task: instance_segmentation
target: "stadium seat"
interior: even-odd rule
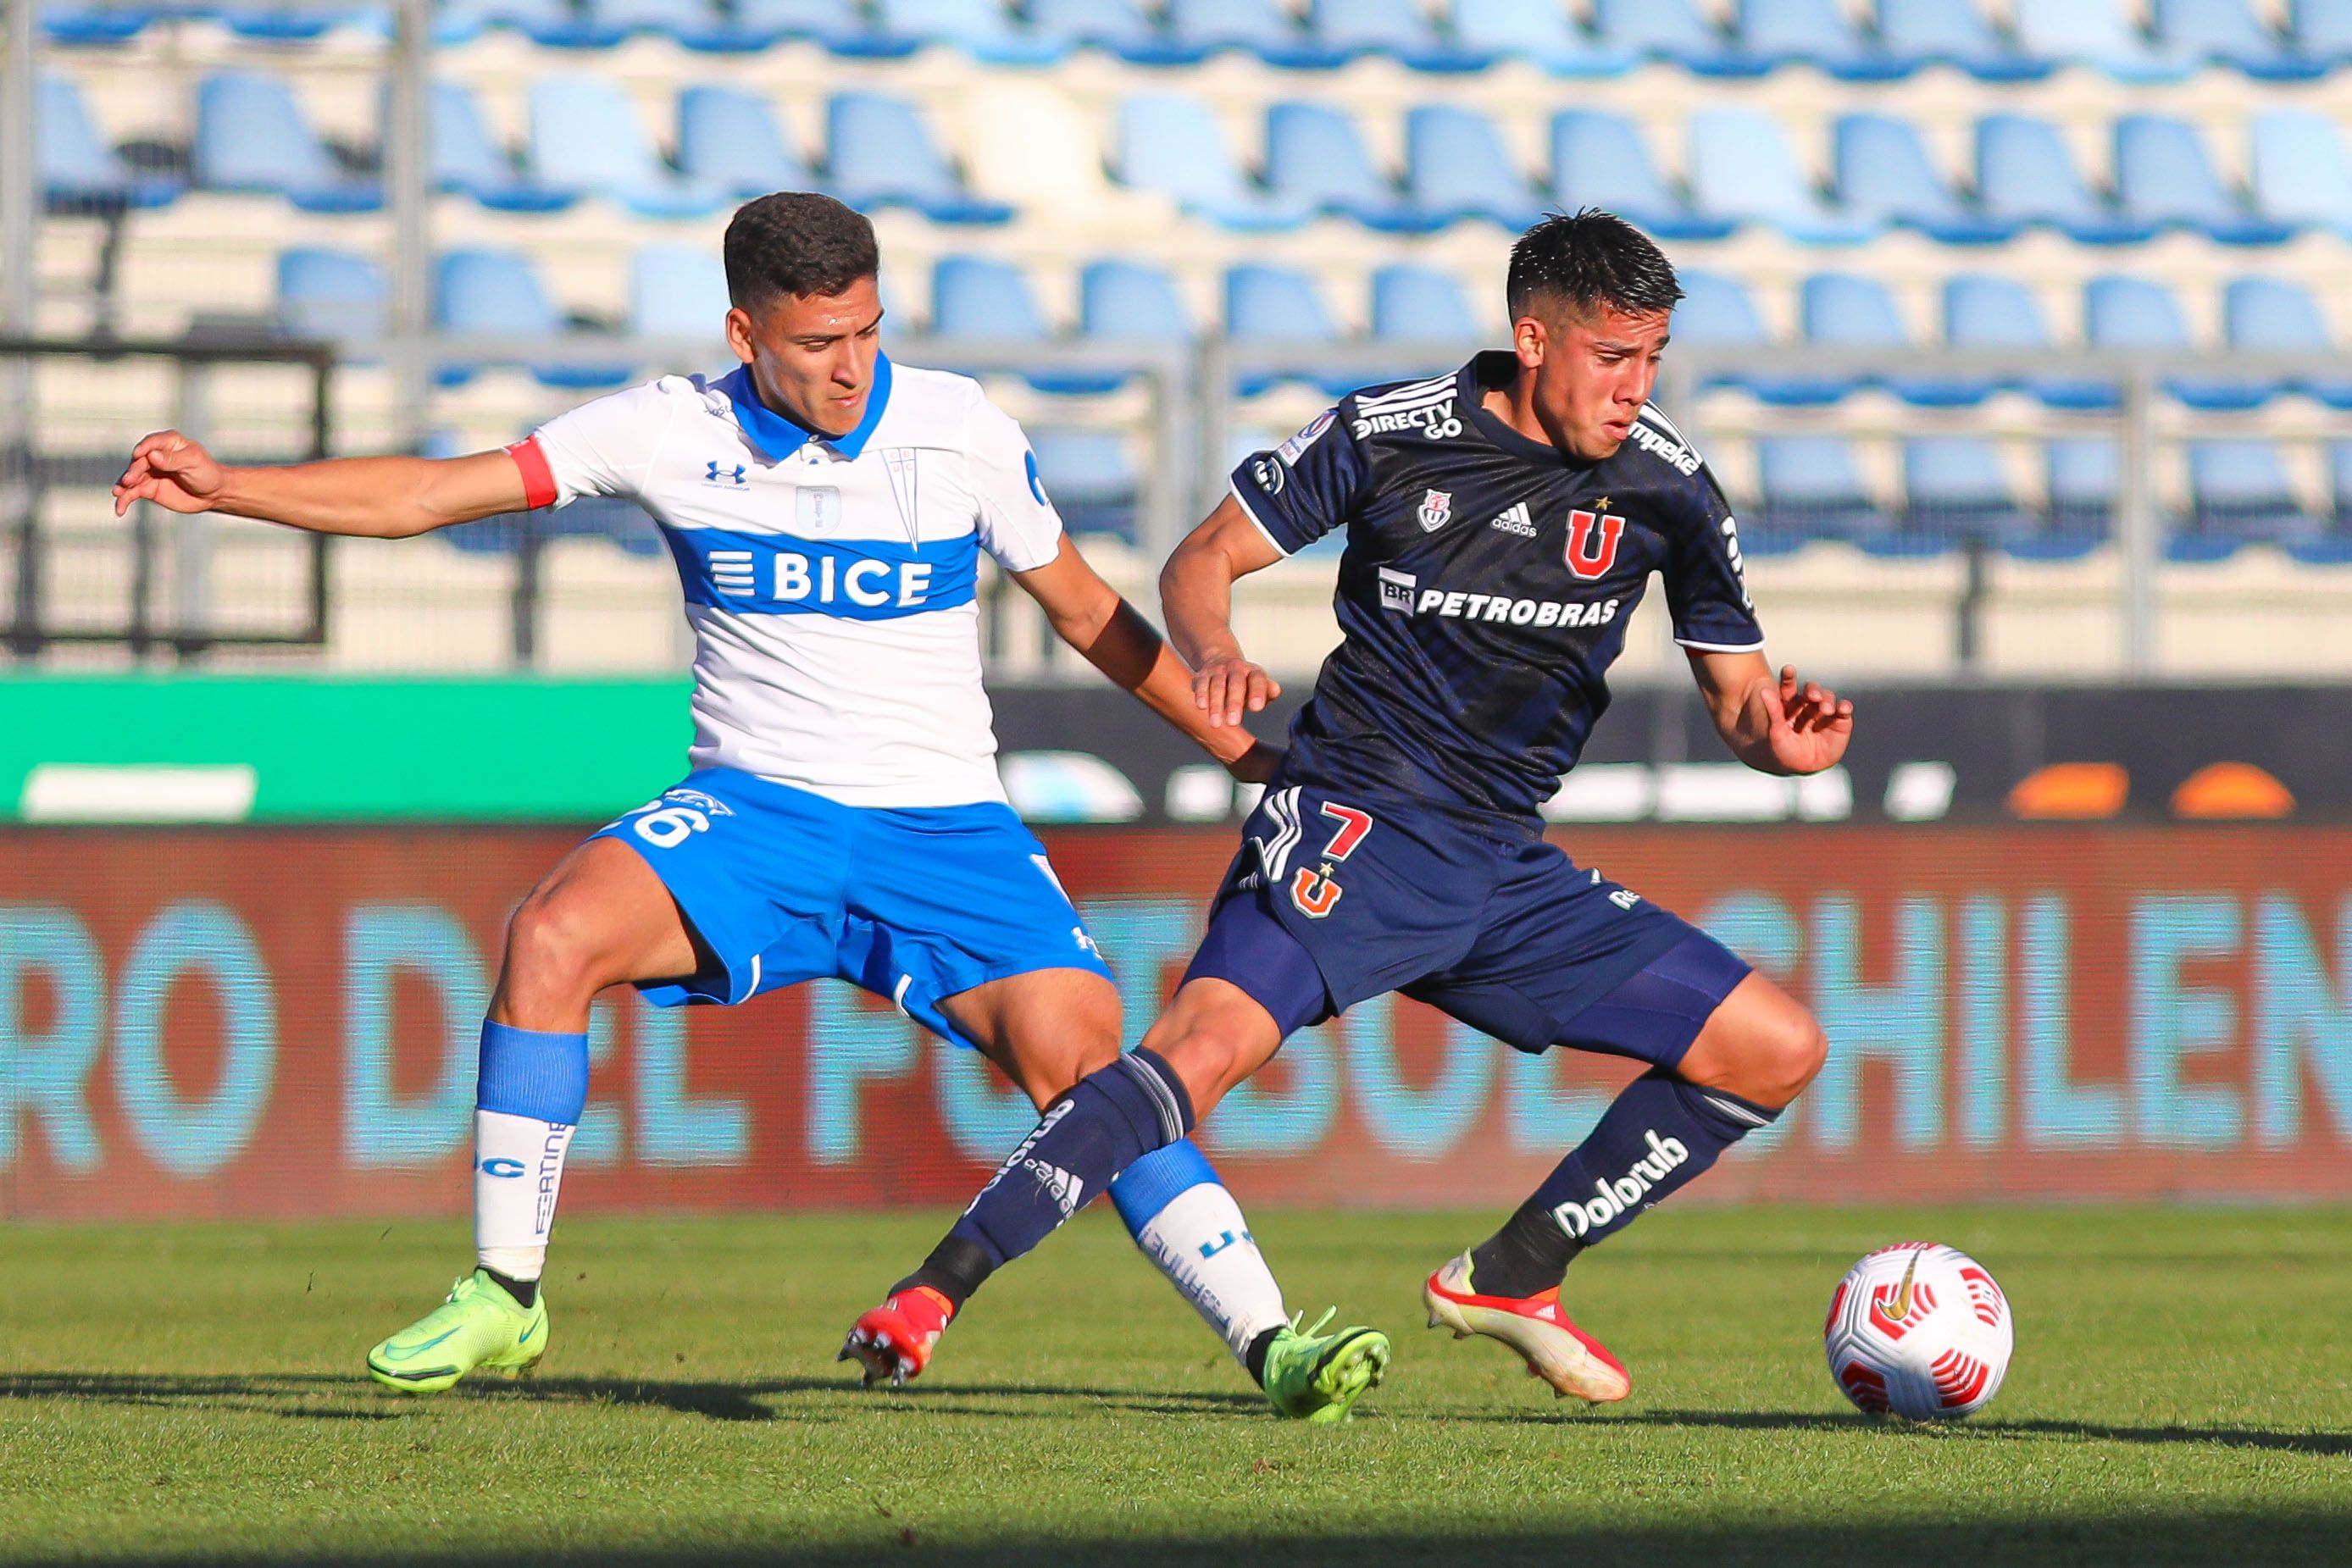
[[[937,261],[933,267],[930,332],[937,337],[995,343],[1045,344],[1054,337],[1025,275],[1018,267],[999,259],[951,255]],[[1095,394],[1115,390],[1128,379],[1120,373],[1025,369],[1020,372],[1039,392],[1069,395]]]
[[[1479,110],[1449,105],[1420,105],[1409,110],[1406,120],[1407,188],[1417,208],[1440,219],[1485,218],[1517,231],[1530,225],[1542,216],[1542,204],[1511,157],[1494,122]]]
[[[832,98],[827,106],[828,185],[845,203],[864,209],[883,204],[912,207],[935,223],[992,225],[1011,220],[1011,207],[974,197],[935,142],[913,107],[901,99],[876,93],[845,91]]]
[[[2139,276],[2105,276],[2093,278],[2085,287],[2084,316],[2087,339],[2093,349],[2189,353],[2194,349],[2177,301],[2162,285]],[[2163,382],[2165,392],[2191,407],[2210,411],[2243,410],[2260,405],[2275,389],[2261,384],[2168,377]]]
[[[372,258],[340,250],[300,246],[279,254],[276,267],[276,318],[278,330],[288,336],[331,340],[367,340],[383,338],[387,329],[388,288],[383,268]]]
[[[1983,208],[1994,219],[2023,224],[2050,223],[2082,243],[2104,245],[2144,243],[2156,233],[2154,225],[2126,219],[2084,183],[2053,124],[2015,114],[1996,114],[1980,119],[1976,129],[1977,187]]]
[[[2053,62],[2088,64],[2122,81],[2142,83],[2179,80],[2194,69],[2193,57],[2150,41],[2126,16],[2121,0],[2064,0],[2059,4],[2029,2],[2015,8],[2015,25],[2021,48],[2027,54]]]
[[[1292,68],[1324,68],[1342,64],[1349,57],[1309,37],[1278,0],[1170,0],[1165,15],[1170,34],[1179,44],[1203,53],[1230,48],[1252,53],[1271,66]]]
[[[2322,531],[2321,520],[2309,517],[2293,493],[2277,446],[2268,440],[2195,440],[2187,444],[2192,528],[2169,539],[2167,553],[2176,559],[2207,559],[2228,554],[2240,543],[2256,540],[2278,542],[2309,537]]]
[[[1850,442],[1837,436],[1766,436],[1757,441],[1757,460],[1762,513],[1769,527],[1786,537],[1853,538],[1883,528],[1883,520],[1863,485]]]
[[[1551,124],[1552,202],[1559,210],[1570,213],[1590,205],[1615,213],[1663,240],[1703,240],[1727,237],[1737,226],[1727,219],[1699,215],[1661,176],[1641,131],[1629,120],[1606,111],[1573,110],[1558,114]]]
[[[676,41],[709,35],[719,28],[715,0],[583,0],[569,33],[558,36],[533,35],[542,45],[605,50],[635,37],[658,37]]]
[[[1877,225],[1832,210],[1818,193],[1787,142],[1780,120],[1766,113],[1747,108],[1699,110],[1688,119],[1689,171],[1695,207],[1706,215],[1767,225],[1801,242],[1811,244],[1853,244],[1868,238]]]
[[[1687,348],[1756,349],[1770,342],[1762,317],[1746,287],[1729,277],[1700,269],[1684,269],[1677,277],[1685,297],[1675,307],[1672,323],[1673,340]],[[1699,387],[1738,387],[1768,403],[1790,406],[1816,405],[1834,401],[1843,389],[1843,384],[1818,377],[1777,375],[1753,371],[1705,373]]]
[[[1959,275],[1946,281],[1943,298],[1945,340],[1949,347],[2016,352],[2028,359],[2054,357],[2054,344],[2038,304],[2023,284],[2005,276]],[[2047,406],[2072,411],[2095,411],[2116,407],[2116,389],[2102,382],[2008,375],[1964,383],[1975,394],[1965,401],[1974,401],[2006,385],[2022,385]]]
[[[2252,123],[2251,182],[2254,208],[2269,219],[2290,225],[2319,225],[2352,235],[2352,163],[2334,120],[2318,110],[2273,110],[2255,116]]]
[[[1190,316],[1171,277],[1154,264],[1108,257],[1086,266],[1079,277],[1079,331],[1082,337],[1104,340],[1156,343],[1190,341],[1192,335]]]
[[[2293,0],[2291,34],[2299,56],[2331,65],[2352,59],[2352,0]]]
[[[1556,75],[1580,77],[1621,76],[1636,62],[1633,53],[1601,47],[1555,0],[1454,0],[1454,16],[1455,37],[1464,47],[1500,57],[1523,57]]]
[[[1311,0],[1308,15],[1311,30],[1319,44],[1349,58],[1370,54],[1392,58],[1412,69],[1435,72],[1475,71],[1491,63],[1491,57],[1445,37],[1417,0]]]
[[[227,72],[207,77],[199,87],[192,160],[197,185],[214,191],[265,193],[280,195],[303,211],[330,214],[377,211],[383,204],[381,183],[344,173],[313,131],[285,80],[274,76],[249,72]]]
[[[572,329],[549,299],[530,262],[519,252],[489,249],[458,249],[442,255],[435,265],[435,321],[437,328],[451,333],[514,336],[546,339],[565,337]],[[578,390],[600,390],[625,383],[632,372],[629,366],[539,365],[530,371],[544,386]],[[460,386],[472,379],[476,366],[449,364],[436,368],[436,379],[442,386]]]
[[[1063,39],[1017,25],[1001,0],[874,0],[877,29],[889,37],[950,46],[982,62],[1025,66],[1049,64],[1066,56],[1069,46]]]
[[[1858,274],[1824,273],[1809,276],[1801,289],[1800,307],[1802,333],[1809,343],[1830,349],[1902,350],[1912,344],[1892,294],[1879,279]],[[1983,393],[1969,383],[1942,379],[1895,375],[1885,378],[1888,388],[1916,406],[1951,406],[1980,401]],[[1836,397],[1875,379],[1849,375],[1824,383]]]
[[[1484,335],[1459,278],[1451,273],[1423,266],[1395,264],[1377,269],[1371,279],[1370,334],[1375,340],[1468,346],[1477,343]]]
[[[1307,275],[1286,267],[1251,263],[1234,267],[1224,275],[1225,331],[1231,340],[1254,346],[1316,348],[1339,340],[1340,335],[1318,287]],[[1245,372],[1237,377],[1237,390],[1242,397],[1255,397],[1286,378],[1310,381],[1337,397],[1352,389],[1362,378],[1321,372],[1311,353],[1283,361],[1270,371]]]
[[[1139,94],[1122,101],[1117,120],[1116,174],[1125,184],[1169,194],[1184,209],[1227,229],[1246,232],[1292,228],[1307,221],[1312,210],[1299,203],[1267,194],[1248,185],[1234,159],[1213,110],[1201,99],[1172,94]]]
[[[1154,7],[1148,9],[1143,0],[1032,0],[1028,8],[1032,27],[1040,37],[1056,40],[1066,47],[1091,47],[1107,50],[1133,63],[1153,65],[1195,64],[1206,52],[1179,43],[1160,24]]]
[[[2040,79],[2052,72],[2052,62],[2027,57],[1995,30],[1977,0],[1880,0],[1877,8],[1881,45],[1889,56],[1918,64],[1949,63],[1985,82],[2011,82]]]
[[[2217,242],[2237,245],[2276,245],[2293,237],[2292,226],[2257,217],[2236,194],[2224,189],[2197,131],[2186,121],[2163,116],[2133,114],[2119,118],[2115,125],[2116,189],[2120,209],[2131,220],[2155,225],[2175,225],[2197,229]]]
[[[710,52],[760,53],[789,39],[815,41],[831,53],[850,57],[892,57],[910,53],[917,46],[913,39],[892,37],[875,28],[856,0],[730,0],[715,28],[682,40],[688,47]]]
[[[637,215],[660,218],[703,216],[717,211],[724,200],[716,186],[681,179],[665,166],[647,136],[635,107],[615,82],[602,77],[541,76],[530,83],[528,95],[530,162],[538,183],[555,190],[612,199]]]
[[[42,5],[37,13],[39,26],[47,42],[69,47],[109,46],[131,41],[157,17],[158,10],[147,6],[97,4],[86,5]]]
[[[316,41],[336,27],[373,26],[381,36],[389,37],[388,13],[355,5],[346,8],[278,5],[225,5],[211,14],[232,36],[245,40],[272,44],[306,43]]]
[[[2050,441],[2045,448],[2048,524],[2045,533],[2037,539],[2020,538],[2005,541],[2011,553],[2032,557],[2059,558],[2082,554],[2110,536],[2120,484],[2120,453],[2117,442],[2111,438],[2069,438]]]
[[[1915,68],[1915,61],[1887,53],[1875,40],[1865,37],[1838,0],[1740,0],[1736,37],[1742,53],[1775,65],[1797,62],[1810,64],[1842,79],[1859,81],[1885,80],[1904,76]]]
[[[152,207],[168,204],[179,193],[182,183],[174,179],[135,174],[101,136],[77,86],[66,78],[43,74],[37,86],[36,132],[43,200],[51,206],[76,209],[130,206]]]
[[[1415,210],[1375,167],[1353,118],[1344,110],[1320,103],[1291,101],[1271,104],[1266,114],[1265,182],[1275,200],[1287,206],[1343,214],[1373,228],[1390,232],[1423,232],[1441,225],[1444,219]]]
[[[1933,167],[1918,129],[1908,121],[1880,113],[1840,116],[1833,127],[1833,157],[1840,205],[1855,219],[1916,227],[1943,244],[2001,243],[2014,236],[2018,225],[1991,219],[1953,192]]]
[[[1042,486],[1072,534],[1113,534],[1134,543],[1136,533],[1135,513],[1141,476],[1128,437],[1117,432],[1045,427],[1029,433]]]
[[[2155,33],[2169,49],[2192,58],[2224,62],[2257,78],[2270,80],[2309,80],[2326,74],[2326,60],[2302,54],[2254,16],[2245,0],[2154,0]]]
[[[436,21],[436,40],[449,46],[468,43],[488,29],[519,32],[542,46],[565,47],[585,41],[578,16],[566,0],[441,0]]]
[[[1722,76],[1760,76],[1770,68],[1770,62],[1743,54],[1728,37],[1706,18],[1693,0],[1594,0],[1593,16],[1595,35],[1605,47],[1633,55],[1667,58],[1700,74]]]
[[[1903,462],[1906,499],[1905,531],[1916,547],[1942,546],[1971,537],[1990,540],[2006,540],[2032,535],[2041,530],[2018,504],[1995,442],[1979,437],[1945,436],[1912,439],[1903,444]]]
[[[2310,355],[2327,352],[2335,340],[2315,298],[2299,284],[2274,277],[2251,277],[2231,280],[2223,292],[2224,339],[2231,348],[2263,352]],[[2296,383],[2299,389],[2331,407],[2352,410],[2352,379],[2302,378]]]
[[[509,151],[492,135],[472,89],[457,81],[438,78],[431,83],[429,100],[432,175],[436,190],[468,195],[488,208],[514,213],[543,213],[562,210],[574,203],[576,193],[549,189],[523,178]]]
[[[744,200],[777,191],[813,189],[815,183],[807,165],[782,132],[771,101],[759,94],[730,88],[693,86],[680,92],[677,108],[677,162],[687,178],[731,200]]]
[[[633,336],[719,344],[723,340],[730,303],[722,257],[707,246],[657,245],[639,248],[631,258],[626,327]]]

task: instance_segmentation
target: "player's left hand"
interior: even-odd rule
[[[1750,690],[1741,728],[1752,735],[1760,735],[1774,764],[1789,774],[1814,774],[1837,764],[1845,753],[1853,731],[1853,704],[1815,683],[1801,681],[1794,665],[1783,665],[1777,681],[1760,680]]]
[[[1286,756],[1285,749],[1259,740],[1242,755],[1225,763],[1226,769],[1235,780],[1245,783],[1265,784],[1271,781]]]

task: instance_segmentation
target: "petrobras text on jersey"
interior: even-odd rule
[[[663,529],[679,566],[688,601],[748,613],[782,614],[814,613],[857,620],[888,619],[962,606],[975,598],[978,546],[975,535],[915,544],[880,539],[824,541],[717,529]]]
[[[1454,399],[1450,396],[1430,403],[1360,413],[1350,424],[1354,436],[1360,440],[1370,435],[1418,428],[1425,438],[1433,441],[1460,434],[1464,426],[1454,413]]]
[[[1437,589],[1420,590],[1416,599],[1411,581],[1382,568],[1381,600],[1384,608],[1404,612],[1525,626],[1574,628],[1597,627],[1613,622],[1622,602],[1618,598],[1584,602],[1527,599]]]
[[[1630,438],[1645,451],[1674,467],[1685,476],[1695,474],[1700,465],[1700,456],[1686,445],[1666,435],[1643,420],[1637,419],[1631,428]]]

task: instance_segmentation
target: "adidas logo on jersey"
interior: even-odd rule
[[[1519,501],[1491,520],[1490,527],[1495,529],[1530,538],[1535,537],[1538,530],[1532,520],[1528,504]]]

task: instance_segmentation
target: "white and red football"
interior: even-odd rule
[[[1836,1286],[1823,1331],[1830,1375],[1852,1402],[1867,1414],[1893,1414],[1916,1420],[1960,1417],[1983,1407],[1998,1391],[2009,1368],[2013,1348],[2013,1321],[2006,1296],[1987,1270],[1963,1252],[1938,1243],[1913,1241],[1881,1248],[1862,1258]]]

